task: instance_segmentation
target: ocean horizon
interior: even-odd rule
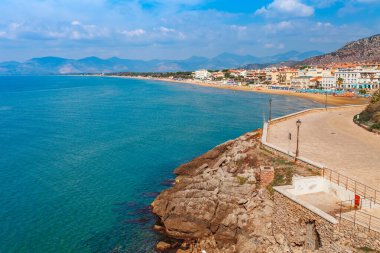
[[[268,98],[272,96],[273,118],[309,108],[322,107],[319,103],[296,97],[217,89],[193,85],[147,80],[101,77],[73,76],[4,76],[0,78],[0,170],[2,181],[0,185],[0,252],[53,252],[57,253],[72,252],[154,252],[154,245],[161,237],[151,230],[155,220],[148,207],[158,193],[167,188],[174,177],[173,170],[180,165],[224,142],[261,127],[264,119],[268,114]]]

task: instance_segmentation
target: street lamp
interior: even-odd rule
[[[327,90],[325,93],[325,108],[327,111]]]
[[[297,162],[297,159],[299,155],[299,132],[301,124],[302,123],[300,119],[298,119],[296,123],[297,127],[297,137],[296,150],[295,161],[293,162]]]
[[[269,113],[268,122],[270,122],[272,118],[272,114],[271,116],[272,112],[272,97],[270,97],[269,100]]]

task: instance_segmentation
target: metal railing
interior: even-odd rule
[[[380,191],[377,190],[371,187],[357,181],[341,174],[340,173],[327,168],[323,168],[322,171],[322,176],[326,179],[353,192],[357,195],[361,196],[362,198],[367,199],[371,201],[375,204],[380,204]]]
[[[369,214],[364,212],[361,210],[362,206],[362,204],[356,205],[354,204],[354,200],[348,200],[350,201],[345,201],[339,202],[340,207],[339,216],[340,220],[342,220],[343,219],[353,223],[354,227],[356,225],[360,225],[366,228],[370,231],[371,230],[378,232],[380,232],[380,218]]]

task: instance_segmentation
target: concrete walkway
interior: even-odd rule
[[[355,115],[363,110],[360,108],[351,108],[343,110],[315,112],[298,117],[302,122],[300,130],[300,155],[311,160],[325,165],[329,168],[351,178],[380,190],[380,136],[369,132],[354,124],[352,120]],[[296,122],[298,118],[292,118],[270,126],[267,141],[281,148],[295,152],[296,146]],[[290,132],[292,135],[292,139],[289,144],[288,136]]]

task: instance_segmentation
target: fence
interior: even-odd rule
[[[327,168],[323,168],[322,173],[323,177],[331,182],[335,183],[351,191],[365,199],[367,199],[371,202],[378,204],[380,204],[380,191],[366,185],[348,177],[341,174],[340,173]]]
[[[350,200],[348,201],[343,201],[339,203],[340,205],[339,218],[341,219],[339,220],[344,219],[353,223],[354,227],[356,225],[360,225],[366,228],[370,231],[371,230],[375,231],[380,232],[380,218],[374,216],[364,212],[361,209],[363,205],[361,200],[359,207],[354,204],[354,200]]]
[[[380,218],[374,216],[361,211],[360,208],[371,208],[376,204],[380,205],[380,191],[366,185],[332,170],[327,168],[323,164],[319,164],[304,157],[297,157],[298,161],[308,165],[322,170],[322,174],[325,179],[349,190],[362,197],[359,207],[355,207],[352,202],[348,205],[341,202],[340,212],[339,215],[340,219],[344,219],[351,222],[355,225],[357,224],[374,231],[380,232]],[[295,153],[287,151],[267,142],[270,125],[278,123],[285,120],[313,112],[325,110],[321,108],[316,109],[311,109],[292,114],[265,122],[263,127],[262,146],[265,149],[272,151],[289,158],[295,158]],[[327,108],[327,110],[338,110],[353,107],[361,107],[359,106],[347,106],[343,107]]]

